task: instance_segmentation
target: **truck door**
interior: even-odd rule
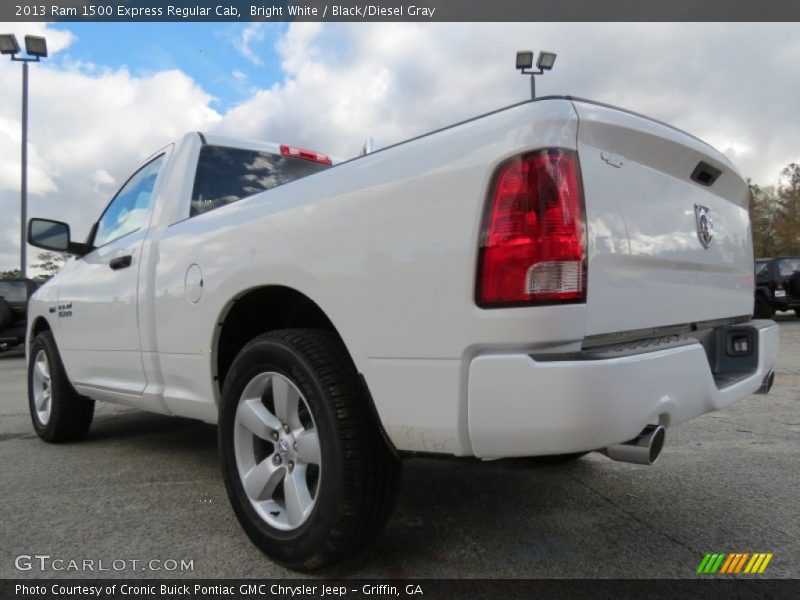
[[[138,322],[137,292],[141,253],[152,209],[152,202],[165,157],[163,153],[149,161],[131,176],[111,201],[98,221],[92,241],[96,249],[79,259],[60,284],[58,307],[58,318],[63,358],[71,380],[79,391],[93,397],[137,405],[146,384],[141,352]]]

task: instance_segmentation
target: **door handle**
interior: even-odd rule
[[[132,263],[132,255],[126,255],[112,259],[109,263],[109,267],[113,270],[117,270],[129,267]]]

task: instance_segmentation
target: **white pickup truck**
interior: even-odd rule
[[[30,244],[78,256],[31,299],[28,328],[29,398],[34,428],[42,439],[55,443],[79,438],[89,429],[95,399],[218,424],[224,482],[235,512],[252,541],[275,560],[296,569],[311,569],[335,560],[374,536],[391,512],[398,485],[401,453],[419,452],[488,459],[521,456],[575,457],[597,449],[618,460],[652,465],[662,448],[665,429],[771,387],[779,330],[773,321],[752,320],[754,278],[746,183],[725,156],[694,137],[666,125],[620,109],[569,97],[549,97],[521,103],[336,165],[324,154],[275,144],[243,142],[193,132],[155,153],[131,176],[102,213],[85,243],[72,241],[66,223],[33,218],[28,231]]]

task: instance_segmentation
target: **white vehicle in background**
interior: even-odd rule
[[[30,405],[34,428],[45,441],[78,439],[89,430],[95,399],[219,424],[219,444],[227,493],[246,532],[272,558],[295,569],[311,569],[339,558],[375,535],[391,512],[400,474],[399,452],[423,452],[465,457],[557,456],[567,460],[598,449],[614,459],[652,465],[662,448],[665,429],[769,388],[778,346],[778,327],[771,321],[751,321],[754,282],[747,185],[726,157],[703,142],[674,128],[620,109],[564,96],[525,102],[334,166],[326,155],[274,144],[243,142],[194,132],[155,153],[133,174],[102,213],[85,243],[72,242],[67,224],[34,218],[29,225],[29,243],[78,257],[35,294],[30,304],[28,346]]]

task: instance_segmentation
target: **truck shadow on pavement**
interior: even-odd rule
[[[216,427],[196,420],[173,417],[129,409],[111,412],[100,411],[95,414],[95,418],[87,437],[79,443],[83,445],[100,445],[108,443],[125,446],[132,450],[152,454],[152,459],[157,460],[166,453],[172,456],[176,453],[196,457],[200,460],[211,454],[216,457],[217,432]]]
[[[538,527],[527,527],[520,515],[534,516],[552,512],[555,508],[569,503],[569,473],[595,471],[597,466],[587,464],[548,465],[525,459],[504,460],[485,463],[476,459],[458,459],[425,457],[404,459],[401,490],[395,510],[380,538],[366,551],[335,566],[314,572],[314,576],[330,577],[373,576],[406,577],[419,570],[405,563],[428,565],[432,577],[442,570],[459,569],[476,554],[498,553],[491,563],[501,559],[504,549],[487,546],[486,535],[495,540],[501,533],[506,542],[514,541],[526,558],[541,556],[570,558],[580,552],[577,548]],[[124,409],[98,412],[95,422],[81,446],[94,446],[93,454],[99,450],[157,468],[162,473],[182,473],[187,462],[200,478],[218,482],[207,487],[215,489],[220,520],[231,518],[222,482],[217,454],[216,427],[196,421]],[[239,543],[245,552],[254,552],[257,560],[259,556],[242,531]],[[285,576],[294,576],[289,570]]]

